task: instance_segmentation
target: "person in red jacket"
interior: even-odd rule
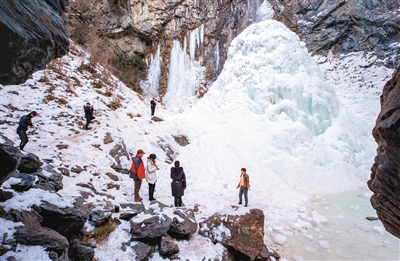
[[[132,163],[130,171],[130,178],[134,179],[134,202],[140,202],[144,199],[140,197],[139,192],[141,187],[142,181],[145,177],[145,169],[144,164],[142,160],[142,158],[145,153],[141,148],[137,152],[136,156],[132,159]]]

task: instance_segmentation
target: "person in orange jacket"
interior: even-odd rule
[[[145,177],[145,169],[144,164],[142,160],[142,158],[145,153],[141,148],[137,152],[136,156],[132,159],[132,163],[130,171],[130,178],[134,179],[134,202],[142,202],[143,198],[140,197],[139,192],[141,187],[142,181]]]
[[[241,174],[239,183],[236,188],[240,188],[239,193],[239,203],[237,204],[242,204],[242,197],[244,193],[245,204],[245,207],[249,206],[248,205],[248,191],[250,188],[249,176],[246,172],[246,169],[244,168],[241,169]]]

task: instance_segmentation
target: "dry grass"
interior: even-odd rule
[[[98,243],[104,241],[110,233],[114,231],[116,228],[121,222],[116,218],[112,219],[110,219],[107,223],[101,226],[95,228],[94,233],[94,237],[95,239]]]

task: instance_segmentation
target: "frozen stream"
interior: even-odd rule
[[[370,221],[365,218],[377,216],[369,201],[370,192],[366,191],[356,191],[341,194],[331,195],[316,198],[314,205],[315,209],[319,214],[324,216],[328,220],[324,224],[311,228],[307,236],[302,235],[290,237],[283,248],[278,251],[284,258],[297,261],[306,260],[400,260],[400,240],[387,232],[379,220]]]

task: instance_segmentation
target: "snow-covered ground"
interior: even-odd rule
[[[249,27],[232,42],[224,68],[220,76],[202,99],[181,97],[194,90],[169,92],[167,103],[158,104],[155,115],[164,121],[151,121],[149,101],[154,94],[154,88],[149,96],[140,97],[99,66],[96,73],[105,79],[100,86],[94,74],[80,68],[89,62],[87,54],[74,45],[70,54],[54,62],[45,70],[36,73],[23,85],[1,87],[1,120],[6,122],[1,127],[1,134],[17,145],[19,140],[15,130],[19,117],[36,109],[41,115],[33,119],[36,128],[29,134],[30,141],[25,148],[43,159],[51,159],[53,166],[70,168],[80,165],[84,170],[63,179],[64,189],[58,192],[64,200],[36,189],[16,195],[0,206],[27,208],[42,198],[61,205],[71,204],[72,199],[87,189],[75,185],[90,181],[96,189],[115,196],[114,205],[133,201],[133,181],[126,175],[115,172],[111,167],[113,160],[109,152],[116,143],[124,144],[132,156],[138,149],[157,154],[159,168],[155,196],[162,203],[172,205],[169,172],[171,166],[167,152],[180,162],[186,173],[188,186],[182,201],[188,207],[198,206],[197,221],[238,203],[237,188],[241,168],[245,166],[250,177],[249,208],[239,207],[239,214],[256,207],[265,213],[265,243],[289,260],[399,260],[399,240],[387,233],[379,221],[366,221],[364,217],[373,215],[366,184],[374,158],[376,145],[370,133],[380,109],[378,96],[393,70],[369,64],[376,59],[372,54],[357,53],[341,57],[311,57],[304,45],[295,34],[276,21],[264,21]],[[97,260],[134,260],[133,250],[121,251],[121,242],[129,242],[129,222],[123,222],[95,251]],[[181,259],[198,260],[220,258],[223,248],[196,234],[188,241],[178,241]],[[19,253],[6,253],[2,258],[12,254],[19,260],[49,260],[41,247],[18,246]],[[96,118],[88,130],[84,130],[83,106],[87,101],[94,105]],[[12,232],[17,224],[1,219],[0,235]],[[106,189],[109,182],[107,171],[118,176],[120,189]],[[107,202],[102,196],[97,195],[87,199],[101,209]],[[181,147],[172,136],[186,136],[190,144]],[[141,189],[145,207],[149,207],[146,182]],[[122,166],[130,168],[130,159],[122,158]],[[113,139],[113,143],[103,144],[108,132]],[[2,185],[6,189],[16,180],[11,179]],[[58,144],[68,144],[68,149],[57,149]],[[151,260],[163,259],[156,253]],[[112,105],[121,105],[116,110],[111,110]],[[374,251],[351,251],[365,248]]]

